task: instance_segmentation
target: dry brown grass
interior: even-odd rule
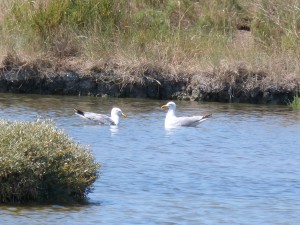
[[[99,28],[95,24],[88,30],[81,31],[67,27],[62,23],[53,29],[53,35],[44,41],[37,35],[24,30],[19,22],[11,31],[8,26],[2,26],[2,41],[0,47],[0,59],[3,65],[9,55],[16,55],[24,62],[34,64],[43,74],[52,71],[62,74],[67,71],[73,70],[88,76],[97,71],[114,74],[129,82],[137,80],[150,70],[159,72],[165,78],[179,79],[183,75],[187,77],[202,73],[213,74],[207,82],[225,83],[242,68],[250,74],[259,74],[263,71],[265,78],[260,80],[262,87],[276,85],[291,88],[299,84],[300,77],[299,72],[299,32],[300,22],[287,15],[293,15],[297,18],[298,12],[297,8],[298,0],[289,0],[288,4],[278,1],[266,1],[256,0],[251,2],[242,0],[238,1],[213,1],[201,3],[196,1],[184,1],[180,3],[166,1],[131,1],[127,4],[118,1],[114,1],[114,10],[125,12],[121,20],[115,24],[116,30],[103,32],[103,27]],[[157,30],[145,29],[145,24],[156,25],[150,18],[164,18],[160,23],[166,23],[165,30]],[[3,15],[11,12],[10,1],[2,1],[0,7],[0,22],[4,19]],[[51,1],[34,1],[32,14],[39,8],[47,9]],[[137,13],[145,13],[147,19],[134,21],[134,18],[145,18]],[[167,6],[170,14],[160,14]],[[149,3],[153,9],[149,10]],[[160,32],[160,36],[153,35]],[[159,9],[157,13],[154,9]],[[199,24],[197,18],[201,20]]]

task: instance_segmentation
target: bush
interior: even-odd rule
[[[87,148],[80,146],[65,134],[55,128],[52,122],[48,121],[24,122],[12,122],[5,120],[0,120],[0,169],[0,203],[4,203],[45,202],[60,202],[64,203],[71,202],[79,202],[85,200],[87,195],[91,190],[91,186],[98,176],[98,169],[100,165],[96,163],[94,158]]]

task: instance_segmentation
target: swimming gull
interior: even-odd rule
[[[168,109],[168,111],[165,120],[165,127],[169,128],[173,127],[184,126],[191,127],[195,127],[213,115],[211,114],[203,116],[196,116],[182,117],[178,117],[175,115],[176,105],[174,102],[168,102],[168,103],[162,106],[160,107],[164,109]]]
[[[119,123],[120,116],[126,118],[127,118],[127,115],[123,113],[121,109],[119,108],[114,107],[111,111],[111,116],[90,112],[85,112],[78,109],[73,109],[75,110],[75,114],[79,115],[81,117],[97,122],[101,124],[114,125],[118,125]]]

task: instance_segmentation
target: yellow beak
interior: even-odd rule
[[[163,109],[167,109],[170,108],[166,105],[164,105],[160,107]]]
[[[127,115],[123,113],[120,115],[124,118],[127,118]]]

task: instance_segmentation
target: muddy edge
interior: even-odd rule
[[[199,101],[234,102],[244,103],[267,104],[287,104],[291,102],[294,96],[298,93],[300,81],[297,77],[286,78],[282,80],[272,78],[262,71],[254,72],[248,70],[242,66],[238,66],[235,70],[218,70],[211,72],[201,72],[190,74],[184,72],[173,74],[166,70],[149,65],[129,70],[123,71],[118,66],[114,65],[91,66],[88,70],[82,71],[76,69],[68,68],[61,69],[45,62],[31,63],[22,62],[15,59],[3,61],[0,72],[0,92],[5,93],[19,93],[57,95],[73,95],[105,97],[166,99],[171,100],[171,99]]]

